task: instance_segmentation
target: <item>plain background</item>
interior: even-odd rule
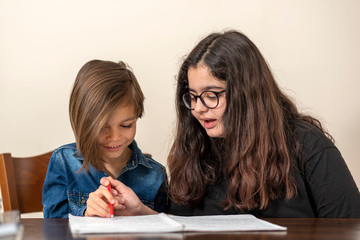
[[[235,29],[243,32],[256,44],[265,57],[282,89],[295,99],[300,109],[319,118],[333,136],[356,181],[360,185],[360,24],[360,0],[303,0],[299,1],[279,0],[255,0],[251,1],[237,0],[202,1],[192,0],[171,1],[71,0],[0,0],[0,152],[10,152],[15,156],[22,156],[40,154],[75,140],[68,119],[68,101],[73,82],[80,67],[89,60],[98,59],[115,61],[123,60],[131,66],[146,96],[145,115],[138,123],[136,139],[143,152],[151,153],[154,158],[165,165],[168,152],[172,142],[175,119],[174,101],[175,97],[175,78],[183,57],[205,36],[211,32]]]

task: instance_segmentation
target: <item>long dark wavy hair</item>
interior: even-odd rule
[[[267,63],[258,49],[246,36],[237,31],[232,30],[222,33],[212,33],[199,42],[186,58],[181,66],[177,78],[176,104],[177,116],[177,130],[175,134],[175,139],[168,158],[168,165],[170,172],[170,195],[173,201],[180,204],[196,205],[204,196],[208,185],[216,183],[222,175],[228,182],[227,196],[223,203],[225,209],[233,208],[240,209],[266,208],[270,201],[283,197],[289,199],[297,193],[297,188],[291,173],[292,159],[300,157],[301,153],[298,140],[294,136],[289,122],[293,120],[304,120],[326,133],[318,120],[310,116],[299,113],[294,103],[281,91],[276,82]],[[206,132],[182,101],[182,95],[188,91],[188,69],[199,65],[203,64],[208,67],[214,77],[226,82],[226,99],[227,105],[223,116],[224,132],[224,139],[211,139]]]

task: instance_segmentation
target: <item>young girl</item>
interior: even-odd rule
[[[134,139],[137,119],[141,117],[144,111],[143,103],[144,97],[140,87],[134,75],[123,62],[117,63],[108,61],[92,60],[85,64],[80,70],[76,78],[70,98],[69,111],[71,124],[75,135],[76,143],[65,145],[56,149],[51,157],[46,178],[43,187],[44,218],[67,218],[69,213],[79,216],[94,216],[109,217],[108,202],[103,197],[110,194],[106,188],[99,186],[101,178],[110,176],[131,188],[145,206],[150,210],[160,212],[165,211],[166,205],[166,193],[165,189],[166,177],[165,168],[159,163],[142,153]],[[115,215],[123,214],[121,207],[116,208],[117,202],[113,201],[115,205]]]

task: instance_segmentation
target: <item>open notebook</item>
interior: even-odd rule
[[[191,216],[193,217],[186,217],[171,215],[162,213],[154,215],[134,216],[119,216],[112,218],[88,217],[80,217],[69,214],[69,221],[72,234],[110,233],[149,233],[172,232],[214,232],[237,231],[286,231],[286,227],[279,226],[257,218],[255,216],[247,214],[231,215]]]

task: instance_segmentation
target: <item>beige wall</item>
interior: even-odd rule
[[[123,60],[131,65],[140,82],[146,97],[146,115],[138,123],[137,140],[143,151],[152,153],[155,159],[165,164],[173,133],[175,76],[182,57],[204,36],[210,32],[232,28],[241,30],[253,40],[264,54],[281,86],[296,99],[301,109],[318,116],[333,135],[356,181],[360,185],[360,16],[360,1],[332,0],[270,1],[266,0],[244,1],[235,0],[203,1],[190,0],[174,1],[145,1],[44,0],[24,1],[0,0],[0,152],[10,152],[17,156],[39,154],[74,140],[67,113],[69,95],[75,77],[80,67],[89,59]]]

